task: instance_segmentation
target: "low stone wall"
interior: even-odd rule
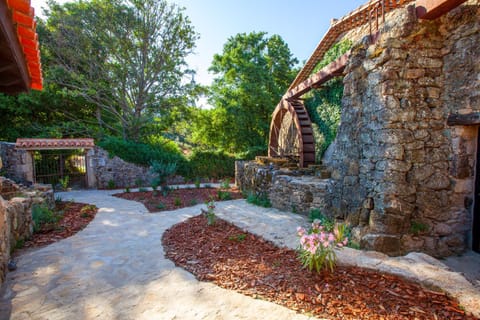
[[[249,192],[268,197],[273,207],[285,211],[289,211],[306,215],[313,209],[320,209],[323,213],[327,207],[330,207],[331,179],[321,179],[320,177],[312,175],[305,175],[295,170],[282,169],[269,166],[261,165],[255,162],[236,161],[236,184],[242,191]]]
[[[10,259],[11,254],[15,248],[18,242],[30,238],[33,232],[32,207],[35,204],[46,204],[49,208],[53,209],[54,203],[54,195],[51,186],[38,185],[28,189],[22,188],[8,179],[0,176],[0,285],[2,284],[7,270],[7,264]]]

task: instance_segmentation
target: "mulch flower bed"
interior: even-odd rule
[[[333,273],[326,272],[318,274],[302,269],[295,251],[277,247],[272,243],[245,231],[221,219],[217,219],[215,226],[207,226],[206,216],[201,215],[189,219],[172,227],[164,233],[162,240],[167,256],[177,265],[192,273],[200,280],[213,282],[223,288],[234,290],[246,295],[270,301],[305,314],[332,319],[476,319],[465,313],[456,301],[440,291],[425,288],[420,285],[397,276],[355,267],[337,267]]]
[[[171,190],[165,197],[161,191],[129,192],[114,194],[114,196],[143,203],[150,212],[154,212],[174,210],[203,203],[212,199],[216,201],[220,201],[218,192],[228,192],[232,200],[235,199],[241,199],[243,194],[236,188],[225,189],[209,188],[188,188],[186,189],[179,189]]]
[[[58,241],[62,239],[70,237],[83,229],[93,220],[98,210],[96,207],[88,204],[71,202],[57,202],[55,210],[57,212],[63,212],[61,219],[53,226],[49,226],[48,228],[42,227],[38,232],[34,233],[31,239],[25,241],[23,248],[32,248],[44,246]]]

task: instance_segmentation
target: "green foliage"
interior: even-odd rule
[[[207,211],[205,212],[204,213],[207,219],[207,224],[208,226],[212,226],[215,224],[216,220],[216,216],[214,211],[216,206],[214,201],[213,199],[210,201],[206,202],[207,207]]]
[[[135,181],[135,186],[138,187],[138,188],[143,186],[143,179],[141,178],[136,178]]]
[[[337,78],[323,84],[321,89],[312,91],[305,96],[305,106],[311,118],[313,128],[316,147],[316,161],[320,162],[324,152],[333,141],[336,136],[341,114],[341,102],[343,94],[343,84],[342,80]],[[351,48],[352,44],[349,40],[335,44],[332,48],[328,50],[323,59],[318,64],[313,72],[316,72],[331,62],[335,60]]]
[[[219,200],[224,201],[233,199],[232,198],[231,193],[227,191],[218,190],[217,192],[217,196]]]
[[[230,183],[229,179],[225,179],[221,181],[221,183],[220,188],[223,189],[228,189],[226,190],[230,189]]]
[[[98,145],[108,151],[110,157],[117,156],[128,162],[146,166],[150,165],[152,161],[169,162],[174,162],[180,164],[184,163],[186,159],[182,156],[178,147],[174,142],[164,138],[160,138],[155,144],[138,143],[121,139],[116,137],[106,137],[98,142]]]
[[[353,44],[352,41],[347,39],[342,41],[335,44],[328,50],[327,51],[322,59],[315,67],[312,72],[312,73],[316,73],[317,72],[321,69],[337,59],[351,49]]]
[[[158,183],[163,188],[165,187],[167,182],[168,178],[174,175],[177,169],[177,164],[173,162],[166,162],[152,161],[151,164],[151,172],[157,175]]]
[[[69,176],[65,176],[65,177],[59,179],[59,183],[60,183],[62,189],[65,190],[68,188],[69,182],[69,178],[70,180]]]
[[[35,204],[32,207],[32,219],[34,223],[34,232],[38,232],[44,224],[54,224],[58,222],[60,220],[61,216],[50,209],[44,204],[41,205]]]
[[[157,209],[161,210],[165,209],[166,205],[165,207],[165,204],[164,204],[160,202],[160,204],[159,202],[156,206]]]
[[[100,0],[96,1],[78,1],[61,4],[49,2],[50,10],[45,26],[47,33],[43,40],[42,52],[48,55],[47,63],[53,66],[52,80],[71,94],[74,94],[96,107],[96,115],[99,125],[107,127],[118,135],[136,141],[154,126],[155,116],[169,116],[175,105],[186,104],[185,100],[195,88],[194,84],[182,80],[193,72],[187,68],[185,59],[193,50],[198,37],[183,10],[162,0],[125,0]]]
[[[247,236],[246,234],[238,234],[236,235],[232,235],[228,237],[229,240],[237,242],[241,242],[245,240]]]
[[[174,205],[177,206],[177,207],[182,205],[181,199],[179,197],[175,197],[174,200]]]
[[[264,156],[268,154],[268,151],[266,146],[262,145],[263,146],[256,146],[250,147],[245,151],[237,153],[236,156],[237,160],[252,160],[256,158],[254,157],[260,156]]]
[[[141,192],[148,192],[148,189],[144,187],[140,187],[138,191]]]
[[[247,195],[247,199],[246,199],[248,203],[263,207],[268,208],[270,208],[272,205],[267,195],[263,193],[264,194],[257,195],[254,193],[252,192]]]
[[[411,221],[410,232],[411,234],[418,235],[422,233],[426,232],[429,230],[429,226],[422,222],[413,220]]]
[[[189,164],[190,176],[202,177],[219,178],[230,177],[234,176],[235,168],[235,157],[228,154],[222,151],[207,151],[195,150],[189,157]]]
[[[24,247],[25,243],[25,239],[21,238],[22,239],[18,239],[15,244],[14,248],[15,250],[22,249]]]
[[[110,179],[107,183],[107,189],[114,189],[116,188],[116,184],[114,180],[112,179]]]
[[[198,204],[198,200],[196,199],[191,199],[189,205],[192,206],[197,205]]]
[[[158,178],[153,178],[150,183],[150,185],[153,191],[157,191],[157,190],[160,185],[160,179]]]
[[[207,146],[234,152],[246,152],[249,148],[261,146],[265,151],[267,145],[271,114],[297,72],[293,68],[297,62],[293,57],[287,45],[280,36],[274,35],[269,38],[265,32],[253,32],[248,34],[238,34],[228,39],[224,46],[222,54],[215,54],[210,70],[216,77],[213,84],[210,88],[210,103],[215,108],[208,110],[196,110],[192,112],[193,122],[192,138],[193,142],[202,146]]]
[[[129,187],[126,187],[125,189],[125,193],[130,193],[131,191]]]
[[[198,188],[196,189],[200,188],[201,184],[201,182],[200,178],[196,177],[194,181],[195,188]]]
[[[334,230],[335,224],[335,220],[325,215],[318,209],[312,209],[309,213],[309,218],[310,222],[315,222],[313,221],[318,220],[320,224],[324,227],[326,231],[331,232]]]

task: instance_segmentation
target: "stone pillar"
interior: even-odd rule
[[[87,185],[88,188],[95,188],[97,187],[97,183],[95,174],[94,169],[94,153],[95,155],[94,149],[89,149],[86,153],[86,160],[85,158],[86,164]]]
[[[23,175],[24,175],[26,180],[33,183],[34,181],[34,156],[33,151],[28,151],[25,155],[25,163],[23,167],[24,170]]]

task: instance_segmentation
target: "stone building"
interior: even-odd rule
[[[358,38],[341,70],[344,84],[341,120],[335,141],[324,164],[332,176],[328,179],[317,177],[292,177],[292,173],[253,164],[240,165],[240,171],[247,172],[246,176],[237,178],[244,189],[255,189],[260,180],[269,193],[274,206],[284,209],[301,207],[300,213],[316,207],[339,220],[347,222],[353,229],[353,235],[363,248],[377,250],[394,256],[413,251],[421,251],[439,257],[460,253],[467,248],[480,249],[480,197],[475,197],[480,191],[478,148],[480,117],[480,1],[417,1],[400,1],[407,4],[384,14],[384,20],[374,34],[364,24],[348,31]],[[313,84],[298,78],[284,98]],[[344,31],[333,43],[349,33]]]

